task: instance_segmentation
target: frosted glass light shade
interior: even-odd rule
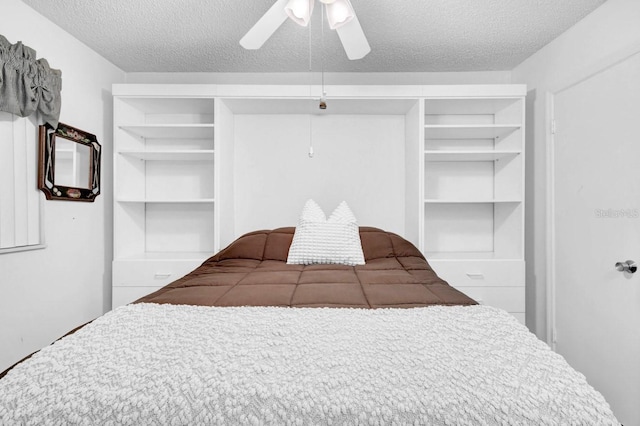
[[[334,30],[341,27],[349,22],[354,18],[355,14],[354,10],[349,0],[336,0],[331,3],[325,4],[327,18],[330,28]]]
[[[295,22],[299,25],[303,26],[307,26],[310,20],[311,15],[313,11],[315,0],[289,0],[285,7],[285,11],[289,18]]]

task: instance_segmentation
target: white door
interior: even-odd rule
[[[585,375],[589,383],[606,397],[619,421],[626,425],[640,425],[640,271],[634,274],[619,273],[614,266],[617,262],[629,260],[640,262],[640,53],[554,95],[555,136],[554,141],[554,198],[555,250],[554,267],[556,349],[576,369]]]

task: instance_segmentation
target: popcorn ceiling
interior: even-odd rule
[[[312,70],[335,72],[422,72],[510,70],[600,6],[606,0],[494,0],[480,1],[458,0],[351,0],[354,8],[372,49],[369,55],[358,61],[348,61],[336,33],[325,28],[325,59],[321,62],[321,9],[317,5],[311,21],[312,45]],[[22,0],[27,4],[67,31],[126,72],[304,72],[309,70],[309,30],[288,21],[257,51],[245,51],[239,44],[239,40],[276,0],[249,0],[185,2],[181,0],[100,0],[88,1],[66,0]]]

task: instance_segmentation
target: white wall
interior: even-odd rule
[[[378,227],[403,235],[405,214],[404,115],[238,115],[234,116],[235,147],[234,181],[235,187],[235,236],[259,229],[269,229],[285,226],[295,226],[305,201],[310,198],[318,202],[328,216],[341,201],[345,200],[355,215],[360,225]],[[309,140],[312,135],[314,156],[309,158]]]
[[[527,213],[526,235],[527,245],[527,324],[543,339],[547,339],[547,291],[547,206],[547,137],[548,133],[547,108],[545,94],[574,83],[640,49],[640,0],[609,0],[597,9],[513,70],[512,77],[514,83],[528,84],[527,119]]]
[[[0,370],[3,370],[30,353],[48,344],[71,329],[100,315],[110,307],[112,245],[111,240],[112,205],[111,201],[112,113],[111,84],[125,81],[125,73],[18,0],[2,0],[2,33],[12,44],[19,41],[36,50],[38,58],[45,57],[52,67],[62,70],[62,102],[61,121],[95,134],[103,147],[102,193],[94,203],[44,201],[44,220],[46,249],[0,255]],[[30,143],[37,143],[35,133]]]

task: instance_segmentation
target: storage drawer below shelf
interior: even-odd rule
[[[471,287],[459,286],[455,286],[455,288],[477,301],[478,303],[503,309],[511,313],[525,313],[525,287],[485,287],[477,286]]]
[[[498,286],[511,287],[525,287],[525,262],[520,260],[429,260],[429,263],[438,276],[448,282],[451,286],[458,287],[494,287]]]
[[[130,286],[120,287],[114,286],[112,289],[112,309],[115,309],[117,307],[128,304],[161,288],[162,286],[153,287],[151,286]]]
[[[114,260],[113,267],[112,308],[130,303],[182,277],[196,268],[205,260],[203,259],[168,259],[166,260]]]
[[[113,262],[113,287],[153,287],[158,288],[168,284],[182,277],[199,266],[204,260],[196,260],[191,259],[187,260],[117,260]]]

